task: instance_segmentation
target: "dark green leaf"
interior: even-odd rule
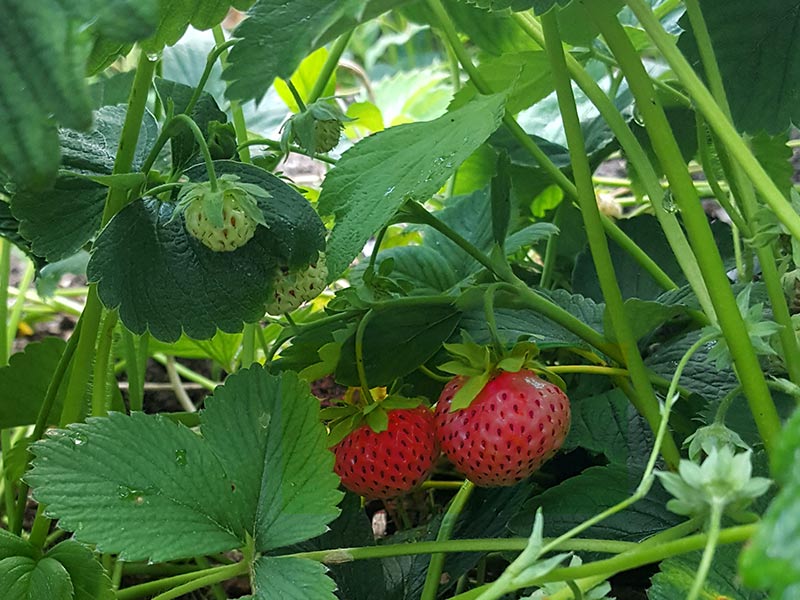
[[[144,51],[151,53],[160,53],[165,46],[172,46],[183,36],[190,24],[196,29],[206,30],[220,23],[228,12],[231,5],[235,6],[241,2],[226,0],[159,0],[158,28],[153,36],[140,43]]]
[[[666,305],[656,301],[639,300],[638,298],[630,298],[624,301],[624,310],[632,331],[634,338],[638,340],[668,321],[680,315],[685,315],[688,309],[685,305]],[[610,315],[606,309],[604,316],[605,331],[613,332]],[[612,341],[616,341],[612,333],[608,338]]]
[[[791,124],[800,122],[800,74],[796,67],[800,52],[800,46],[796,32],[800,24],[800,12],[794,0],[767,0],[756,3],[745,0],[718,2],[714,0],[701,0],[700,4],[712,41],[735,122],[739,129],[754,134],[764,130],[771,134],[783,133]],[[696,67],[702,73],[696,42],[692,34],[688,16],[684,16],[679,23],[686,32],[680,38],[679,46]]]
[[[592,467],[531,499],[511,525],[516,534],[526,535],[530,533],[534,514],[539,507],[543,508],[545,519],[545,536],[557,536],[632,495],[639,483],[641,468],[632,468],[621,465],[610,465],[601,467]],[[681,522],[682,518],[666,510],[665,505],[670,497],[659,485],[655,485],[649,494],[637,503],[586,530],[585,535],[591,537],[637,542]]]
[[[50,381],[65,347],[65,342],[58,337],[48,337],[42,341],[28,344],[24,351],[13,354],[10,358],[8,366],[0,367],[0,429],[30,425],[35,423],[39,409],[44,399]],[[57,423],[59,419],[61,395],[60,393],[51,413],[49,423]]]
[[[793,154],[792,150],[787,144],[787,135],[781,135],[772,137],[762,132],[749,140],[754,154],[775,183],[788,199],[793,185],[793,177],[794,169],[791,161]]]
[[[19,537],[4,529],[0,529],[0,560],[16,556],[32,558],[36,557],[36,550],[31,543]]]
[[[571,427],[565,443],[565,449],[581,447],[591,451],[604,454],[612,464],[635,466],[643,466],[646,462],[653,444],[653,435],[647,424],[633,407],[623,392],[617,389],[594,396],[576,399],[571,404],[572,418]]]
[[[472,152],[478,148],[499,125],[504,111],[504,96],[497,95],[478,98],[460,109],[432,121],[397,126],[368,137],[346,152],[324,181],[319,203],[320,213],[337,216],[329,243],[328,256],[329,277],[336,277],[347,267],[373,233],[385,225],[406,200],[424,201],[434,194]]]
[[[716,549],[710,572],[700,592],[700,598],[718,599],[733,598],[740,600],[760,600],[766,598],[766,594],[744,588],[739,580],[736,567],[736,561],[739,547],[721,546]],[[647,592],[648,600],[676,600],[688,597],[700,563],[701,551],[688,554],[670,558],[660,563],[658,572],[652,579],[652,585]]]
[[[69,575],[63,566],[56,560],[49,558],[38,560],[32,558],[15,556],[0,560],[0,588],[8,598],[23,600],[37,600],[45,598],[49,600],[73,600],[73,589]]]
[[[227,120],[227,115],[219,108],[211,93],[202,92],[192,110],[190,115],[208,142],[209,125],[213,120],[224,124]],[[199,147],[191,132],[182,127],[171,140],[172,165],[174,170],[181,170],[193,161],[199,154]],[[158,78],[155,83],[159,95],[164,105],[171,100],[174,106],[175,114],[183,114],[194,92],[194,88],[176,82]]]
[[[409,373],[431,358],[440,348],[442,343],[449,338],[459,323],[460,314],[453,306],[400,307],[375,315],[367,325],[364,335],[364,364],[368,382],[371,387],[387,385],[396,379]],[[336,371],[336,380],[345,385],[359,385],[355,364],[355,338],[353,334],[343,345]]]
[[[290,3],[280,0],[262,0],[249,12],[249,17],[236,28],[234,37],[241,38],[230,52],[227,68],[223,71],[223,78],[229,82],[226,94],[230,99],[241,100],[260,99],[272,84],[276,76],[288,80],[305,56],[321,45],[320,33],[335,23],[342,16],[351,13],[358,3],[353,0],[296,0]]]
[[[99,230],[108,189],[89,180],[65,175],[56,180],[54,188],[39,192],[21,192],[13,195],[11,205],[13,213],[20,222],[20,233],[30,241],[32,252],[45,258],[50,262],[55,262],[73,255],[91,240]]]
[[[88,277],[97,283],[101,300],[109,307],[119,307],[121,319],[130,330],[139,333],[149,330],[156,338],[165,341],[177,341],[183,330],[188,336],[198,339],[210,339],[218,329],[231,333],[241,332],[243,322],[254,322],[263,316],[276,268],[280,265],[295,267],[308,264],[324,246],[324,227],[308,201],[277,177],[254,166],[227,161],[215,161],[217,175],[229,173],[239,176],[243,182],[257,184],[270,192],[271,198],[257,198],[267,226],[259,226],[253,239],[237,251],[221,253],[211,251],[187,232],[180,218],[172,220],[174,205],[146,199],[130,203],[113,219],[98,238],[88,269]],[[185,173],[193,180],[205,179],[205,168],[198,165]]]

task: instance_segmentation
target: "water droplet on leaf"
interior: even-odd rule
[[[187,466],[187,451],[184,449],[176,449],[175,452],[175,461],[178,466]]]

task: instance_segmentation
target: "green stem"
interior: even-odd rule
[[[237,141],[240,145],[248,139],[247,129],[243,111],[240,103],[236,100],[230,100],[230,108],[233,119],[234,128],[236,135]],[[225,34],[220,24],[218,24],[211,29],[217,46],[225,43]],[[248,163],[252,162],[250,153],[248,148],[246,146],[237,148],[241,162]],[[224,70],[227,65],[227,60],[228,52],[226,48],[219,55],[220,63]]]
[[[115,158],[112,174],[126,173],[130,171],[132,166],[148,96],[157,62],[148,58],[147,53],[142,52],[138,62],[133,83],[129,97],[126,114]],[[113,187],[109,189],[102,219],[103,226],[122,208],[127,200],[127,190]]]
[[[544,257],[542,271],[539,284],[543,289],[548,289],[552,286],[554,268],[555,268],[558,245],[561,235],[551,235],[547,242]],[[560,229],[560,225],[566,204],[562,201],[556,209],[554,214],[552,223]]]
[[[642,63],[624,29],[614,17],[590,3],[585,5],[599,27],[605,39],[617,57],[636,99],[655,150],[658,155],[679,205],[690,240],[716,310],[717,316],[732,354],[755,420],[768,453],[773,451],[775,440],[780,430],[780,422],[756,354],[750,341],[746,327],[726,276],[726,272],[707,219],[669,124]],[[637,7],[645,7],[639,0],[632,0],[628,2],[638,15]],[[649,7],[646,12],[652,17]]]
[[[307,107],[302,98],[302,97],[296,87],[290,79],[286,79],[285,82],[295,101],[298,106],[300,112],[307,112]]]
[[[266,138],[253,138],[241,143],[237,147],[237,151],[240,151],[251,146],[263,145],[276,150],[281,150],[280,142]],[[338,160],[321,154],[309,154],[305,149],[295,145],[290,145],[289,150],[294,153],[301,154],[332,165],[336,164]]]
[[[125,366],[128,382],[128,393],[130,408],[132,412],[143,411],[143,393],[144,379],[143,374],[146,358],[142,361],[141,354],[141,348],[146,352],[147,341],[144,335],[139,338],[139,349],[137,349],[137,344],[133,333],[123,325],[122,328],[123,350],[125,357]]]
[[[207,57],[205,67],[200,79],[194,90],[193,94],[183,113],[191,115],[193,110],[203,91],[213,68],[214,63],[222,53],[235,44],[235,40],[227,40],[217,44],[209,53]]]
[[[8,364],[8,360],[11,348],[11,341],[15,337],[10,330],[8,319],[8,292],[10,272],[11,243],[4,239],[0,239],[0,366],[4,366]],[[24,293],[17,297],[22,297],[24,303]]]
[[[116,594],[116,600],[133,600],[151,595],[166,588],[172,588],[167,592],[154,596],[152,600],[169,600],[203,587],[230,579],[248,572],[249,565],[245,562],[196,571],[141,584],[120,590]]]
[[[554,366],[548,366],[547,370],[554,373],[569,373],[592,374],[611,376],[618,376],[627,377],[630,373],[625,369],[595,365],[558,365]]]
[[[92,366],[95,359],[95,346],[102,316],[104,310],[97,295],[96,285],[92,285],[87,296],[87,302],[81,317],[81,332],[74,350],[75,354],[74,366],[71,371],[64,399],[59,425],[63,427],[79,420],[85,407],[85,399]]]
[[[671,35],[666,32],[648,5],[642,0],[627,0],[628,5],[637,17],[640,23],[692,98],[695,106],[704,116],[730,154],[742,167],[756,189],[780,220],[796,239],[800,239],[800,217],[752,153],[688,61],[680,51]]]
[[[472,62],[470,57],[440,0],[426,0],[428,6],[436,18],[437,24],[479,93],[490,96],[494,92]],[[577,199],[577,191],[576,187],[524,130],[510,114],[506,113],[503,118],[503,123],[520,145],[527,150],[541,167],[560,188],[572,199]],[[632,257],[658,281],[668,281],[669,277],[663,271],[654,261],[648,259],[640,262],[647,255],[607,217],[602,217],[602,224],[622,247],[627,251],[633,251]],[[674,283],[667,288],[676,287]]]
[[[40,550],[44,547],[51,523],[51,519],[44,516],[45,506],[40,503],[37,508],[29,539],[30,543]]]
[[[92,393],[92,416],[106,416],[108,411],[107,407],[109,366],[114,331],[118,318],[117,311],[107,311],[99,335],[94,370]]]
[[[701,275],[697,262],[675,214],[664,209],[662,200],[664,192],[659,179],[645,151],[612,101],[581,64],[568,53],[565,56],[571,77],[595,106],[606,121],[625,152],[628,159],[634,167],[648,195],[656,217],[661,225],[678,263],[706,313],[713,318],[714,312],[707,289]],[[531,15],[524,13],[515,13],[514,17],[517,23],[539,46],[544,47],[544,36],[540,25]]]
[[[12,437],[12,430],[3,428],[0,432],[0,451],[2,451],[3,463],[3,471],[2,469],[4,483],[3,494],[6,514],[8,519],[8,527],[9,531],[16,531],[15,491],[7,458],[13,446]]]
[[[435,541],[442,543],[449,540],[460,515],[475,487],[469,480],[465,480],[445,513]],[[442,553],[433,553],[431,557],[420,600],[435,600],[437,595],[446,555]]]
[[[175,370],[182,378],[201,385],[207,390],[212,391],[220,384],[192,370],[181,363],[175,362]],[[168,359],[163,353],[157,353],[153,355],[153,359],[161,365],[166,366]]]
[[[772,308],[775,321],[781,326],[779,337],[783,351],[782,353],[790,378],[795,385],[800,385],[800,349],[776,263],[775,249],[773,244],[754,248],[762,269],[762,277],[765,283]],[[686,0],[685,4],[697,42],[704,69],[713,96],[725,116],[731,121],[731,112],[712,42],[699,3],[695,0]],[[737,166],[731,165],[729,160],[724,160],[722,164],[732,171],[733,179],[739,191],[744,215],[750,222],[754,222],[759,206],[751,183]],[[749,229],[741,229],[746,236],[750,236]]]
[[[32,261],[28,261],[19,284],[19,292],[12,306],[8,320],[7,327],[9,343],[13,343],[25,306],[26,295],[35,277],[36,269]]]
[[[536,579],[520,582],[519,587],[523,588],[547,583],[599,576],[608,578],[619,572],[628,571],[645,565],[659,562],[667,558],[696,551],[705,547],[708,538],[707,534],[697,534],[661,544],[641,544],[636,548],[608,559],[588,563],[580,566],[556,568],[545,575]],[[732,544],[744,542],[756,533],[759,524],[749,524],[724,529],[719,532],[718,544]],[[450,600],[472,600],[479,597],[482,592],[488,589],[488,585],[451,598]]]
[[[618,283],[595,197],[591,169],[585,150],[585,142],[566,64],[556,13],[552,10],[541,17],[545,37],[546,50],[551,63],[554,80],[577,187],[578,197],[591,252],[615,336],[622,351],[626,365],[639,400],[632,399],[639,413],[643,415],[654,432],[658,430],[660,419],[658,403],[625,311],[624,302]],[[661,451],[669,464],[677,466],[680,459],[679,451],[671,437],[666,437]]]
[[[259,327],[257,323],[247,323],[244,327],[243,334],[241,356],[240,365],[241,363],[241,368],[247,368],[256,362],[256,329]]]
[[[362,317],[356,330],[355,339],[355,354],[357,371],[363,397],[363,400],[369,404],[373,404],[374,400],[371,394],[367,379],[363,353],[364,345],[364,336],[367,325],[375,313],[373,309],[369,309]]]
[[[309,559],[330,565],[341,564],[359,560],[377,559],[400,556],[408,556],[443,553],[478,552],[482,553],[524,550],[528,542],[527,538],[489,538],[485,539],[462,539],[458,540],[417,542],[412,544],[404,543],[304,552],[286,555],[288,557]],[[589,539],[577,539],[567,541],[558,546],[558,550],[597,552],[615,554],[630,551],[635,549],[640,545],[634,542],[626,542],[611,540]]]
[[[490,284],[484,293],[484,312],[492,343],[498,358],[503,356],[504,350],[504,345],[499,335],[496,320],[494,306],[494,301],[496,292],[500,284]]]
[[[72,359],[75,354],[79,341],[82,336],[83,322],[82,316],[74,330],[57,365],[49,384],[45,397],[38,413],[31,438],[32,442],[41,439],[47,426],[57,394]],[[13,515],[9,514],[9,529],[17,535],[21,535],[22,519],[27,502],[28,486],[23,480],[20,484],[20,488],[18,492],[16,509]],[[12,521],[14,525],[11,527]]]
[[[309,93],[308,102],[312,103],[318,100],[322,95],[327,85],[335,71],[342,56],[352,36],[354,30],[351,30],[344,34],[337,39],[332,46],[325,62],[313,87]]]
[[[724,505],[718,501],[714,501],[711,505],[711,511],[709,517],[709,527],[708,536],[702,557],[695,576],[692,586],[686,600],[697,600],[708,575],[715,552],[720,533]]]

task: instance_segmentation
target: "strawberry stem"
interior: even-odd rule
[[[299,92],[294,85],[290,78],[285,80],[288,87],[299,108],[300,112],[306,112],[307,108]]]
[[[358,375],[364,401],[368,404],[375,403],[371,394],[367,380],[365,367],[364,363],[363,352],[364,334],[367,324],[374,314],[374,312],[371,308],[361,319],[356,332],[355,343],[356,365]]]
[[[494,303],[495,295],[500,284],[495,283],[488,286],[484,294],[484,308],[486,319],[490,334],[493,346],[497,354],[498,361],[504,355],[504,345],[500,338],[497,326],[494,309]]]

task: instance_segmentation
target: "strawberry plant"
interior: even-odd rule
[[[800,594],[800,198],[797,187],[798,3],[733,0],[248,0],[214,1],[120,0],[113,2],[4,2],[0,31],[0,436],[0,598],[14,600],[260,599],[395,600],[799,598]]]

